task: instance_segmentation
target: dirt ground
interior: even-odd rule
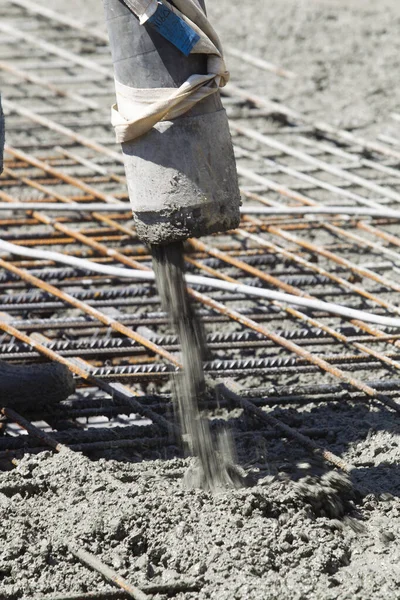
[[[162,600],[172,596],[178,600],[210,599],[221,600],[395,600],[400,598],[400,430],[397,416],[374,405],[347,402],[328,405],[310,402],[306,407],[273,408],[277,416],[285,410],[285,422],[296,427],[329,427],[328,438],[317,441],[357,466],[348,479],[325,467],[295,443],[276,438],[240,438],[237,461],[248,475],[248,487],[215,495],[199,490],[187,490],[182,482],[191,460],[171,456],[172,450],[150,450],[136,455],[136,462],[127,462],[114,453],[109,459],[90,460],[77,454],[45,452],[36,457],[23,458],[15,470],[0,475],[0,597],[9,600],[114,589],[99,574],[81,565],[71,552],[68,544],[83,546],[131,582],[154,594],[154,600]],[[224,42],[291,70],[299,76],[291,81],[250,68],[236,59],[230,60],[233,80],[309,115],[346,128],[359,128],[370,137],[384,132],[394,135],[400,130],[389,114],[399,108],[400,6],[397,0],[349,0],[281,0],[254,0],[245,4],[236,0],[208,0],[209,11]],[[46,6],[67,12],[97,27],[102,27],[101,0],[40,0]],[[157,592],[157,586],[166,584],[170,591]],[[240,420],[235,433],[240,437]]]

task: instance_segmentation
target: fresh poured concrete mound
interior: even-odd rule
[[[161,460],[132,464],[102,460],[92,462],[77,455],[44,453],[39,456],[23,459],[15,470],[2,476],[0,502],[2,523],[0,559],[1,597],[13,599],[59,593],[70,594],[113,589],[99,574],[82,565],[67,549],[71,543],[92,553],[130,582],[144,589],[169,584],[173,597],[183,600],[209,598],[251,600],[292,598],[297,600],[392,599],[398,597],[398,546],[400,505],[399,498],[389,494],[367,496],[361,501],[356,499],[345,475],[330,472],[318,473],[308,464],[299,464],[289,476],[283,472],[261,476],[254,486],[213,495],[200,490],[185,490],[181,482],[190,461],[181,459]],[[170,597],[163,593],[152,596],[158,600]]]

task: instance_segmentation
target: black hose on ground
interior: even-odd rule
[[[14,365],[0,360],[0,407],[14,407],[25,406],[29,408],[36,408],[40,406],[58,402],[65,399],[75,391],[75,384],[71,373],[66,366],[54,362],[35,365]],[[5,124],[0,95],[0,175],[3,169],[3,156],[5,133]]]

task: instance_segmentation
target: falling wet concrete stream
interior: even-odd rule
[[[195,487],[216,492],[233,487],[241,487],[241,478],[239,472],[234,466],[234,456],[228,430],[220,431],[217,440],[212,437],[208,420],[201,416],[201,406],[207,392],[203,366],[203,362],[209,354],[202,325],[195,312],[191,303],[184,278],[184,249],[182,241],[165,245],[152,247],[153,266],[156,276],[157,287],[163,308],[167,313],[181,345],[182,370],[174,379],[175,400],[183,438],[186,442],[190,455],[196,458],[195,466],[190,468],[185,479],[188,487]]]

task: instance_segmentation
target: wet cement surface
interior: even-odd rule
[[[183,480],[190,459],[152,460],[135,464],[111,460],[90,461],[75,454],[65,453],[53,456],[49,453],[23,459],[14,471],[2,475],[0,491],[1,536],[0,567],[1,597],[14,599],[53,592],[79,592],[110,589],[102,577],[83,566],[68,552],[68,544],[73,543],[93,553],[133,584],[144,588],[150,584],[185,582],[197,590],[174,593],[174,597],[186,600],[197,598],[266,598],[325,599],[393,599],[398,598],[400,513],[399,487],[388,486],[393,469],[380,476],[380,490],[362,497],[356,494],[344,475],[334,473],[309,459],[294,462],[291,445],[276,441],[267,448],[272,461],[251,467],[255,483],[249,487],[213,495],[201,490],[186,490]],[[358,476],[368,486],[369,478]]]

